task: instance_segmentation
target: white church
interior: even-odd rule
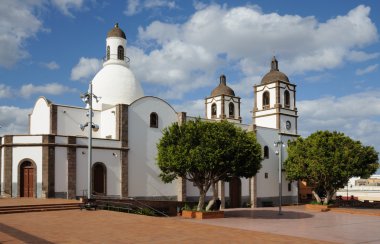
[[[97,102],[94,98],[92,120],[94,126],[80,127],[90,116],[88,107],[79,107],[56,104],[42,96],[38,99],[29,118],[29,133],[24,135],[4,135],[0,141],[0,187],[1,197],[64,198],[72,199],[85,195],[90,187],[92,195],[120,198],[132,197],[138,199],[188,201],[196,201],[199,195],[198,189],[191,183],[180,179],[170,184],[164,184],[159,177],[160,171],[155,162],[157,151],[156,145],[162,134],[162,130],[175,122],[182,123],[196,118],[187,116],[186,112],[178,112],[164,100],[153,96],[145,96],[141,85],[129,67],[129,60],[126,56],[127,42],[125,34],[117,24],[107,33],[106,44],[106,56],[102,68],[92,80],[93,94],[102,98]],[[296,87],[278,67],[278,61],[273,57],[269,71],[262,79],[261,83],[254,86],[253,124],[243,124],[240,115],[240,99],[231,88],[227,86],[226,76],[220,76],[220,82],[205,100],[205,120],[214,121],[227,120],[247,130],[254,130],[263,150],[262,167],[256,176],[250,179],[237,178],[229,182],[219,182],[218,193],[224,207],[261,206],[268,204],[278,205],[279,199],[279,189],[280,171],[282,179],[282,204],[298,203],[297,182],[286,182],[286,173],[280,170],[279,157],[286,158],[286,149],[279,144],[277,148],[273,142],[281,140],[285,147],[288,141],[297,137]],[[88,163],[88,136],[92,127],[92,154],[91,167]],[[92,175],[89,180],[88,173],[89,169]]]

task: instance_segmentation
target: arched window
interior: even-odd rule
[[[110,58],[110,46],[107,46],[106,56],[107,54],[106,59],[107,60],[111,59]]]
[[[216,117],[217,113],[217,106],[214,102],[211,107],[211,116],[212,118]]]
[[[124,60],[124,48],[122,46],[118,46],[118,59],[120,60]]]
[[[267,91],[263,93],[263,109],[269,109],[270,103],[270,95],[268,91]]]
[[[235,107],[233,103],[231,101],[229,104],[229,117],[233,118],[235,115],[235,110],[234,112],[235,108],[234,110]]]
[[[288,108],[290,107],[290,94],[288,90],[285,90],[284,95],[284,99],[285,107]]]
[[[157,113],[153,112],[150,114],[150,127],[153,128],[158,128],[158,117]]]
[[[269,157],[269,147],[268,146],[264,146],[264,159],[268,159]]]

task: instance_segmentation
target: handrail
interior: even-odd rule
[[[124,56],[124,60],[119,59],[117,54],[110,54],[110,58],[107,59],[107,56],[105,56],[102,58],[103,62],[106,62],[110,60],[115,60],[126,61],[124,62],[128,63],[130,62],[130,58],[126,56]]]
[[[156,212],[166,217],[170,217],[168,215],[148,205],[144,203],[139,201],[140,200],[138,200],[134,198],[130,197],[125,199],[130,200],[131,200],[136,202],[154,211],[155,212]]]

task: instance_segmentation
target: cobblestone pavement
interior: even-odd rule
[[[244,209],[237,209],[227,210],[225,219],[193,220],[176,217],[165,218],[161,217],[151,217],[107,211],[89,211],[71,210],[51,212],[44,212],[0,215],[0,243],[329,243],[333,242],[348,243],[366,242],[371,243],[380,243],[380,236],[378,231],[380,227],[380,217],[372,216],[329,212],[325,213],[306,211],[301,207],[284,207],[282,216],[278,215],[276,208]],[[30,204],[30,200],[14,199],[19,203]],[[10,205],[0,198],[0,205]],[[54,200],[54,203],[63,203],[67,201]]]

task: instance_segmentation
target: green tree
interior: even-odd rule
[[[360,177],[367,178],[376,171],[379,166],[378,161],[378,154],[372,146],[363,146],[360,141],[355,141],[342,133],[325,131],[317,131],[305,139],[301,138],[289,143],[288,152],[288,157],[283,164],[286,171],[288,180],[302,180],[314,188],[312,192],[318,202],[321,202],[321,197],[325,195],[325,203],[327,204],[338,189],[344,187],[348,182],[351,177]]]
[[[160,176],[165,183],[169,183],[179,177],[194,183],[199,190],[200,195],[197,210],[204,210],[205,196],[210,187],[220,180],[227,181],[235,176],[248,178],[254,176],[261,167],[261,147],[257,142],[253,132],[248,133],[230,123],[225,121],[219,122],[205,122],[198,119],[194,121],[189,121],[180,125],[177,123],[163,130],[163,136],[157,145],[158,151],[157,163],[162,172]]]

